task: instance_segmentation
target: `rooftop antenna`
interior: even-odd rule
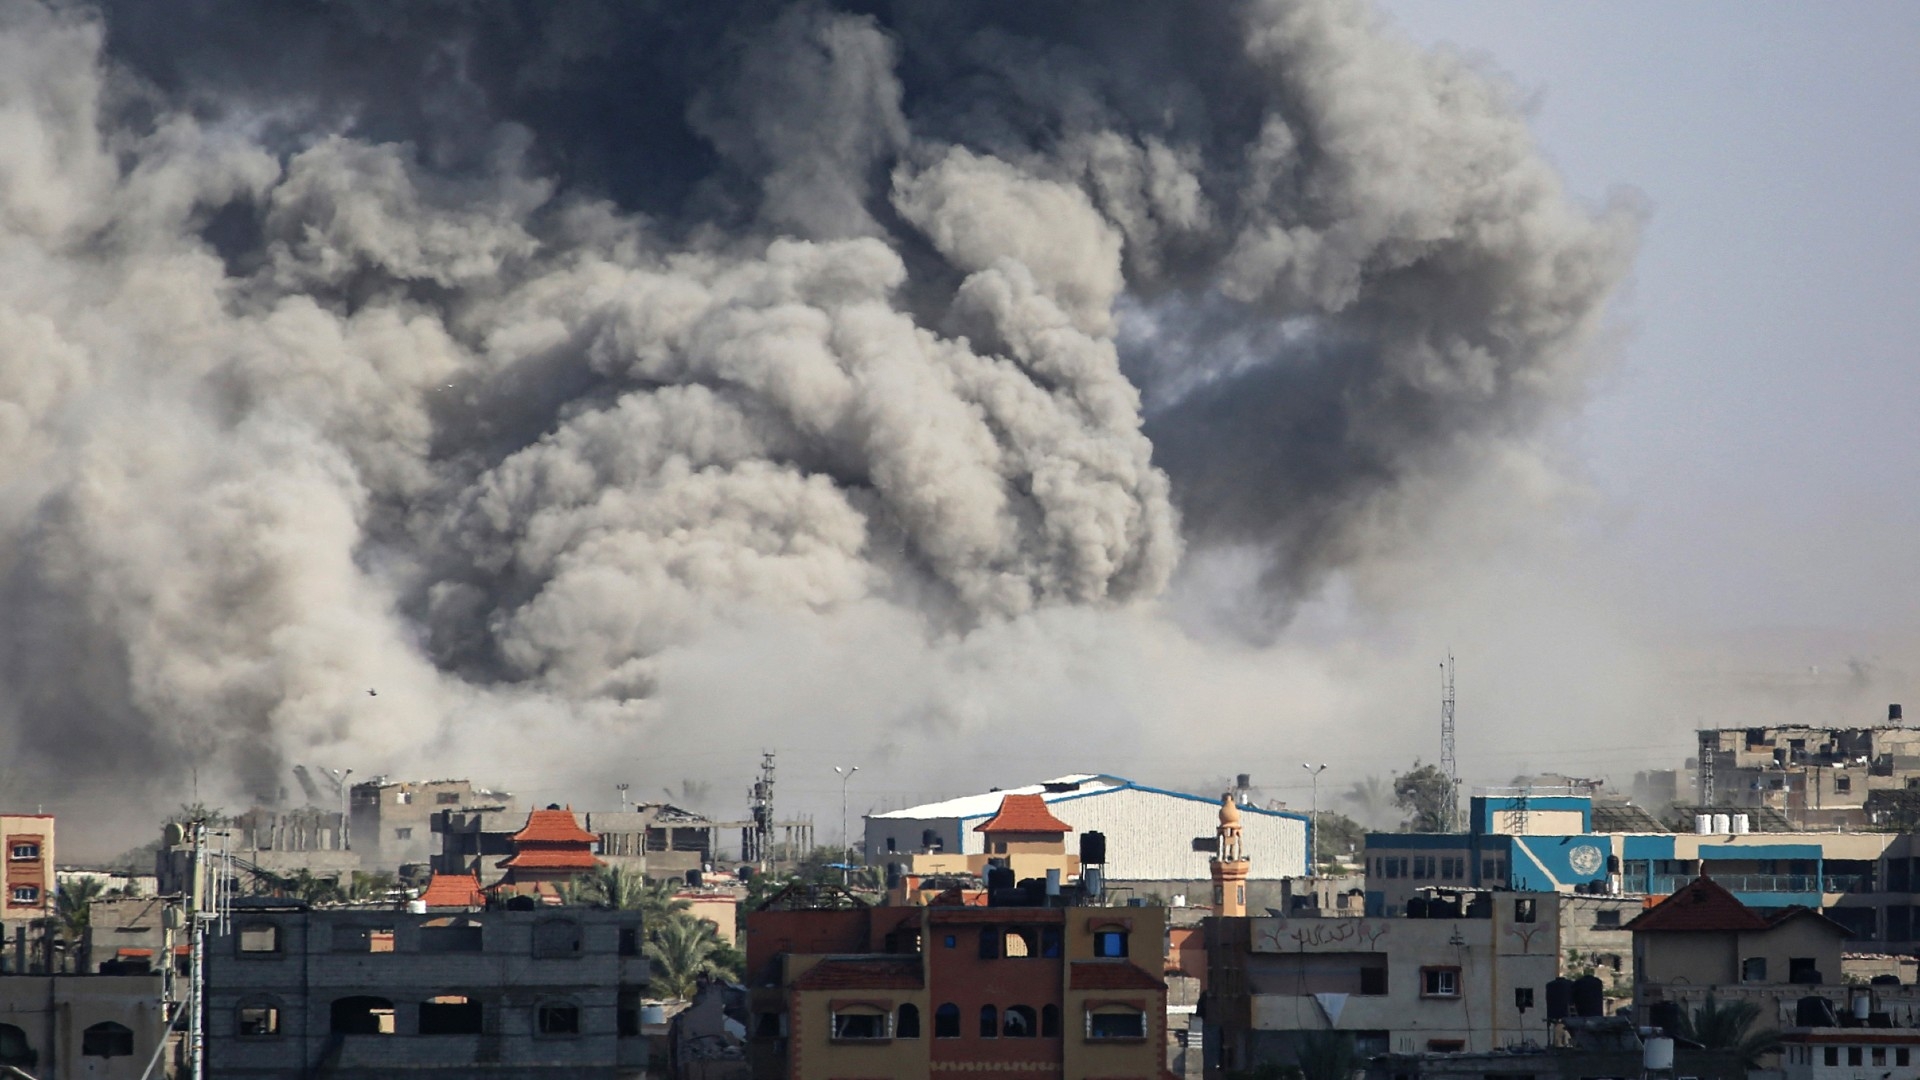
[[[774,823],[774,808],[773,799],[775,772],[775,754],[770,751],[763,753],[760,779],[753,784],[749,793],[751,828],[747,836],[752,850],[745,853],[748,861],[763,870],[769,870],[773,859],[772,842]]]
[[[1447,776],[1450,786],[1446,825],[1447,831],[1454,831],[1458,814],[1458,790],[1459,784],[1455,740],[1455,702],[1454,659],[1449,649],[1445,661],[1441,665],[1443,677],[1443,688],[1441,718],[1441,770]]]

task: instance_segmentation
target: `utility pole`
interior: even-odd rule
[[[1455,745],[1455,707],[1454,658],[1449,650],[1442,666],[1443,680],[1441,723],[1441,770],[1447,777],[1449,784],[1449,798],[1445,826],[1448,832],[1454,831],[1457,827],[1459,801],[1458,796],[1459,783]]]
[[[1310,806],[1310,836],[1309,877],[1314,877],[1319,875],[1317,815],[1317,784],[1319,775],[1329,767],[1326,763],[1315,765],[1303,762],[1302,767],[1310,772],[1312,791]]]
[[[853,774],[860,770],[858,765],[845,767],[835,766],[834,771],[842,777],[842,814],[843,842],[845,846],[844,864],[851,866],[852,846],[848,814],[848,787]],[[844,869],[843,874],[843,884],[850,884],[850,869]]]
[[[631,786],[629,783],[622,782],[615,785],[617,791],[619,796],[622,812],[626,812],[629,808],[629,797],[628,793]]]

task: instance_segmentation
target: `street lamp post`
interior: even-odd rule
[[[1310,841],[1312,849],[1310,855],[1309,876],[1318,876],[1317,784],[1319,774],[1328,768],[1328,764],[1323,763],[1316,766],[1310,763],[1303,762],[1302,767],[1310,772],[1312,791],[1310,807]]]
[[[850,866],[852,849],[848,812],[848,786],[852,776],[861,767],[854,765],[844,767],[835,765],[834,770],[842,779],[842,818],[843,840],[845,848],[843,863]],[[850,869],[843,869],[843,884],[850,884]]]

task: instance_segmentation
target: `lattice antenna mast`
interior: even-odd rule
[[[749,797],[750,813],[752,821],[750,836],[753,850],[747,854],[747,859],[765,871],[776,858],[773,851],[775,758],[774,752],[763,752],[763,758],[760,779],[752,786]]]
[[[1450,786],[1450,803],[1448,809],[1446,827],[1448,831],[1453,831],[1457,825],[1459,784],[1455,740],[1455,718],[1456,700],[1454,676],[1454,658],[1449,650],[1445,662],[1441,665],[1443,675],[1441,723],[1441,770],[1447,776]]]

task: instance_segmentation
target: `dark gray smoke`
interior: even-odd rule
[[[0,656],[15,755],[51,768],[168,778],[197,763],[267,791],[288,761],[347,749],[382,761],[435,752],[483,722],[632,731],[673,658],[759,617],[803,620],[873,604],[908,613],[933,645],[1054,610],[1138,607],[1163,594],[1185,550],[1255,548],[1275,611],[1417,528],[1420,507],[1584,392],[1586,339],[1632,250],[1632,215],[1576,207],[1538,156],[1506,91],[1453,59],[1419,53],[1348,0],[1217,3],[615,3],[0,0]],[[853,732],[898,718],[845,716]]]

